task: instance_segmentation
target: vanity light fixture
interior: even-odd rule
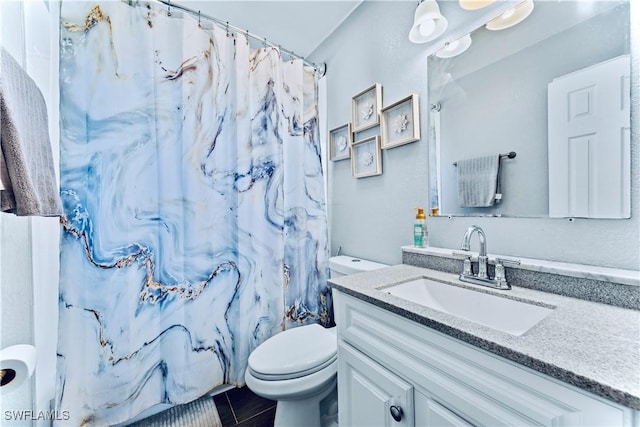
[[[513,26],[521,22],[529,16],[534,8],[533,0],[525,0],[517,5],[513,8],[508,10],[491,20],[485,25],[488,30],[502,30]]]
[[[415,11],[413,24],[409,36],[410,41],[414,43],[424,43],[433,40],[443,34],[449,24],[446,19],[441,13],[436,0],[421,0]]]
[[[483,8],[495,2],[495,0],[459,0],[460,7],[463,9],[468,10],[475,10]]]
[[[470,34],[468,34],[452,42],[447,42],[444,47],[436,52],[435,55],[440,58],[451,58],[460,54],[466,51],[470,46],[472,42]]]

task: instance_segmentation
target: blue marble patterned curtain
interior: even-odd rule
[[[275,48],[251,48],[245,37],[211,25],[203,29],[194,18],[152,2],[61,2],[60,92],[61,96],[61,190],[66,216],[62,219],[57,409],[69,411],[69,425],[108,425],[128,420],[155,404],[190,402],[220,384],[242,384],[248,355],[261,342],[283,329],[312,322],[331,325],[326,216],[317,116],[317,87],[313,72],[300,61],[283,61]]]

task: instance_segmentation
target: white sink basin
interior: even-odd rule
[[[447,284],[425,278],[420,278],[389,287],[381,290],[390,294],[409,301],[446,313],[504,332],[517,336],[522,335],[553,311],[553,309],[476,291],[470,289]]]

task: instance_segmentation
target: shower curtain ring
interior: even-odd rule
[[[170,0],[167,0],[168,5],[167,3],[168,8],[167,12],[167,16],[171,16],[171,7]]]
[[[263,43],[263,48],[266,49],[267,47],[267,38],[264,38]]]
[[[326,73],[326,63],[322,63],[318,64],[314,64],[314,69],[318,77],[318,78],[323,77]]]
[[[201,12],[202,11],[198,10],[198,26],[201,27]]]
[[[226,31],[226,36],[228,37],[230,36],[229,31],[229,23],[230,22],[226,21],[226,27],[225,25]]]

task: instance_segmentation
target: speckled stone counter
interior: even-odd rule
[[[570,384],[628,407],[640,410],[640,311],[578,299],[516,286],[506,292],[459,282],[456,274],[406,265],[398,265],[380,270],[329,279],[329,284],[334,288],[443,333]],[[399,298],[381,290],[392,285],[421,277],[425,277],[482,292],[555,308],[553,312],[521,336],[515,336]]]
[[[515,267],[505,266],[507,278],[510,284],[514,286],[524,287],[576,298],[613,305],[620,307],[640,310],[640,271],[634,271],[533,259],[489,254],[490,263],[494,257],[517,260],[522,263]],[[402,262],[405,264],[453,273],[460,273],[462,269],[462,260],[454,258],[452,254],[455,250],[435,247],[419,248],[405,245],[402,249]],[[477,262],[477,252],[470,252],[473,262]],[[493,276],[493,265],[489,265],[489,273]]]

